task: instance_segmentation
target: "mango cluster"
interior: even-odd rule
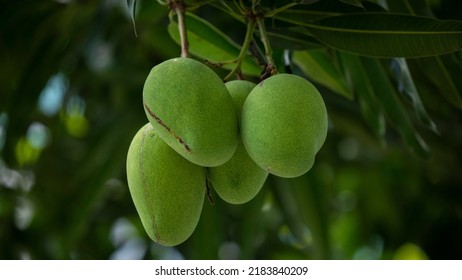
[[[204,201],[208,181],[223,200],[233,204],[241,204],[249,201],[258,194],[269,174],[288,178],[302,175],[312,167],[315,156],[325,141],[327,130],[327,113],[322,97],[313,85],[304,79],[293,74],[277,74],[256,85],[248,81],[238,80],[224,83],[216,73],[204,64],[189,58],[174,58],[166,61],[154,67],[148,75],[143,90],[143,108],[149,121],[134,136],[127,155],[127,177],[130,193],[145,230],[152,240],[166,246],[178,245],[190,237],[198,223]]]

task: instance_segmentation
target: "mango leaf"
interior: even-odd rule
[[[427,0],[404,0],[400,1],[387,1],[387,9],[392,12],[401,13],[408,13],[413,15],[428,16],[434,16],[432,11],[429,5]]]
[[[287,49],[296,50],[300,50],[318,48],[323,48],[323,45],[307,33],[306,29],[298,27],[280,28],[275,28],[267,27],[267,33],[273,48]]]
[[[418,92],[413,80],[409,69],[406,60],[403,58],[397,58],[392,60],[391,66],[397,80],[398,84],[398,89],[403,95],[409,99],[414,109],[419,120],[431,130],[436,133],[439,134],[437,127],[428,114]]]
[[[424,158],[428,157],[430,153],[430,149],[415,129],[403,105],[397,97],[397,93],[394,88],[385,70],[379,61],[373,58],[362,57],[361,60],[364,67],[367,71],[367,75],[372,85],[375,94],[379,100],[386,115],[390,122],[399,132],[409,148],[416,154]]]
[[[379,139],[382,144],[385,144],[386,123],[382,107],[379,100],[375,96],[374,87],[368,77],[366,69],[363,66],[359,57],[346,53],[339,52],[340,61],[343,67],[346,78],[357,97],[363,117],[366,122],[373,130],[375,134]]]
[[[322,0],[310,5],[302,6],[304,5],[297,6],[293,8],[287,9],[276,14],[274,18],[288,22],[291,22],[297,25],[301,25],[325,18],[335,16],[339,16],[345,14],[352,13],[354,14],[364,12],[365,9],[369,12],[386,12],[386,10],[381,6],[375,3],[367,1],[364,2],[353,0],[340,1],[338,0]],[[361,2],[361,6],[355,5],[359,2]],[[345,3],[350,2],[352,3]]]
[[[442,56],[427,57],[425,58],[419,59],[420,69],[423,70],[428,79],[440,89],[440,92],[448,102],[457,108],[462,109],[462,81],[460,78],[460,73],[462,73],[462,69],[461,63],[456,61],[457,59],[450,55],[444,55]],[[388,6],[390,11],[428,16],[433,14],[431,9],[426,0],[406,0],[402,1],[389,1]]]
[[[291,23],[298,25],[302,25],[307,22],[313,22],[319,20],[323,18],[341,15],[340,13],[313,10],[309,9],[288,9],[288,10],[278,13],[273,17],[276,19]]]
[[[134,30],[135,35],[137,38],[137,33],[135,20],[135,16],[137,4],[137,0],[127,0],[127,4],[129,11],[130,9],[130,14]]]
[[[309,79],[314,81],[339,94],[349,99],[353,99],[353,93],[349,88],[343,74],[339,68],[334,62],[326,51],[327,50],[312,50],[308,51],[295,51],[293,55],[293,61]]]
[[[186,16],[186,25],[189,44],[189,53],[213,63],[229,62],[235,60],[239,55],[241,47],[209,22],[193,14],[187,13]],[[242,73],[259,77],[261,70],[257,63],[248,56],[247,55],[242,64]],[[177,22],[173,19],[168,26],[168,30],[170,35],[174,41],[180,44],[180,39]],[[232,69],[235,63],[228,63],[223,65],[223,68],[228,69]]]
[[[341,2],[351,5],[361,8],[364,8],[361,2],[361,0],[340,0]]]
[[[426,17],[386,13],[363,13],[361,14],[349,14],[324,18],[311,23],[305,21],[304,26],[308,28],[312,35],[320,41],[333,48],[360,55],[376,57],[421,57],[442,54],[456,51],[462,48],[462,22],[454,21],[444,21]]]
[[[462,67],[460,61],[459,64],[452,55],[444,55],[442,56],[423,58],[419,59],[420,66],[426,76],[432,83],[436,85],[439,91],[448,102],[457,108],[462,110],[462,78],[461,80]]]

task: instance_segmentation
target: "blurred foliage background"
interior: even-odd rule
[[[215,196],[215,205],[205,202],[200,222],[193,236],[186,242],[175,248],[162,247],[149,240],[142,227],[129,193],[125,173],[125,160],[129,144],[136,131],[147,121],[142,106],[142,89],[146,76],[154,65],[169,58],[179,56],[181,50],[168,33],[168,9],[153,0],[138,0],[135,11],[136,34],[132,23],[131,2],[122,0],[80,1],[65,0],[47,1],[22,0],[1,2],[0,18],[0,259],[355,259],[462,259],[462,114],[460,105],[462,68],[460,51],[432,60],[428,58],[406,60],[430,122],[420,121],[414,111],[417,106],[402,95],[395,96],[410,122],[418,144],[430,151],[426,156],[418,155],[400,129],[400,119],[374,109],[372,101],[357,95],[346,97],[314,78],[325,100],[330,120],[328,137],[311,171],[299,178],[285,179],[270,176],[260,194],[245,205],[229,205]],[[217,26],[236,42],[242,42],[246,27],[216,7],[208,6],[193,11]],[[426,11],[441,19],[462,20],[457,1],[434,0],[430,1],[403,1],[413,6],[425,2]],[[292,71],[309,77],[301,56]],[[338,1],[350,9],[360,1]],[[455,84],[452,95],[447,91],[449,76]],[[345,69],[354,69],[347,61],[356,61],[345,55]],[[371,126],[371,120],[378,120],[382,127]],[[364,66],[371,65],[367,58],[360,58]],[[276,58],[282,57],[282,51],[275,48]]]

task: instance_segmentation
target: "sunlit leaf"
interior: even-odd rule
[[[307,77],[312,80],[349,99],[353,99],[353,92],[348,87],[343,74],[325,50],[311,50],[309,51],[295,51],[293,57],[294,64],[298,66]]]
[[[311,23],[304,24],[315,37],[322,42],[331,47],[345,51],[361,55],[377,57],[421,57],[453,52],[462,48],[462,22],[452,21],[443,21],[431,18],[398,14],[380,13],[363,13],[361,14],[352,14],[336,16],[321,19]]]
[[[238,56],[240,52],[240,46],[234,42],[227,36],[209,22],[195,15],[187,13],[186,18],[186,23],[189,46],[189,52],[194,55],[213,63],[233,62]],[[257,63],[248,56],[247,55],[242,64],[242,71],[246,74],[258,76],[260,75],[261,70]],[[180,39],[177,22],[173,20],[169,23],[168,30],[171,36],[179,45]],[[233,68],[235,63],[226,63],[222,66],[227,69]]]

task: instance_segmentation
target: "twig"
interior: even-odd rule
[[[189,44],[187,36],[187,31],[185,17],[185,5],[183,1],[181,0],[171,0],[169,1],[170,9],[173,10],[177,14],[178,20],[178,26],[180,38],[181,52],[181,57],[185,58],[189,57]]]

